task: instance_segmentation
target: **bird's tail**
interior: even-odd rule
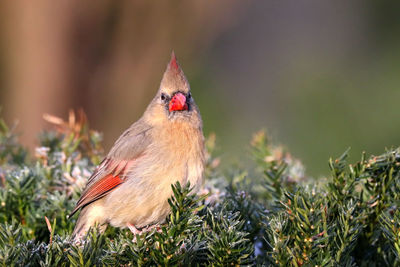
[[[72,238],[76,241],[82,241],[91,227],[97,227],[101,234],[102,233],[106,230],[107,226],[108,225],[104,222],[100,221],[98,217],[94,216],[90,205],[83,208],[80,213],[74,229],[72,234]]]

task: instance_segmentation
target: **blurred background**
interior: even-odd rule
[[[400,2],[374,1],[235,1],[231,0],[209,1],[55,1],[48,0],[31,3],[24,1],[1,1],[0,6],[0,97],[1,115],[10,123],[18,119],[22,143],[34,148],[36,136],[48,125],[42,118],[43,112],[66,118],[70,108],[83,108],[88,116],[91,127],[104,133],[105,147],[109,148],[122,131],[139,118],[157,90],[173,49],[191,84],[193,95],[201,110],[205,134],[215,131],[224,162],[242,162],[252,134],[262,128],[266,128],[275,141],[284,145],[306,165],[308,174],[318,177],[329,172],[327,161],[351,147],[352,160],[357,160],[362,151],[377,154],[384,152],[384,148],[400,145],[399,103],[400,97]]]

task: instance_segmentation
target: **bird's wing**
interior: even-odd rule
[[[150,138],[148,132],[150,128],[139,121],[133,125],[121,135],[114,145],[105,159],[100,164],[88,180],[88,182],[75,207],[69,216],[70,217],[81,208],[105,196],[126,180],[126,175],[129,168],[135,161],[143,155],[147,147],[150,143]]]

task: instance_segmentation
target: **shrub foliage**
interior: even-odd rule
[[[281,147],[271,145],[264,132],[255,133],[251,145],[251,152],[256,166],[248,171],[233,166],[227,175],[218,170],[219,158],[215,157],[215,136],[210,136],[206,143],[208,152],[205,187],[199,194],[192,194],[190,186],[172,185],[173,193],[169,201],[171,212],[160,229],[134,236],[129,230],[109,227],[103,235],[92,228],[83,244],[75,244],[70,236],[77,217],[67,218],[67,214],[72,210],[87,179],[102,157],[101,135],[89,129],[84,115],[71,113],[68,122],[48,115],[46,119],[57,125],[55,131],[43,133],[39,139],[40,145],[31,156],[18,142],[13,129],[0,120],[0,263],[4,266],[155,266],[177,266],[196,265],[200,266],[255,265],[288,266],[364,266],[368,264],[379,266],[400,266],[400,213],[398,208],[400,197],[400,153],[398,149],[389,150],[379,156],[366,157],[364,153],[358,163],[350,164],[346,163],[347,151],[337,159],[329,161],[330,176],[316,180],[305,176],[303,166]]]

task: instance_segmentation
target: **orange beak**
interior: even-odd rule
[[[172,98],[169,103],[169,110],[170,112],[175,111],[179,111],[188,110],[188,106],[186,102],[186,98],[182,93],[178,92]]]

